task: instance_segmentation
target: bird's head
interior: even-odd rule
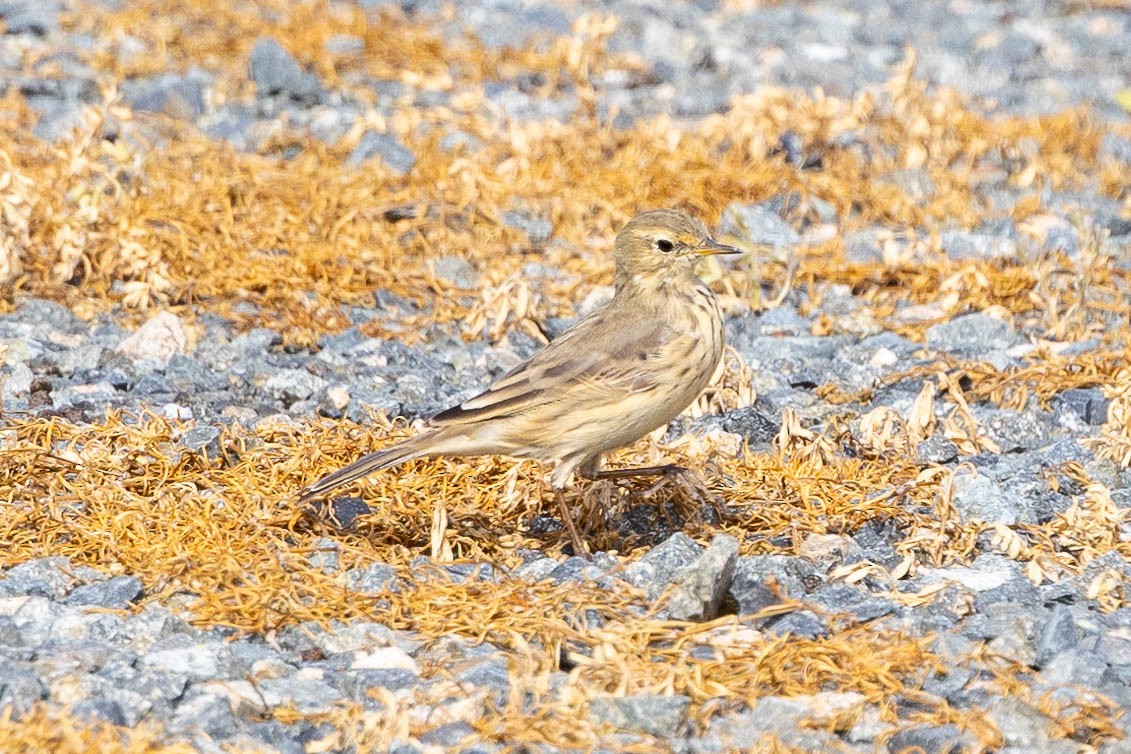
[[[641,213],[628,222],[618,234],[615,245],[616,267],[616,286],[618,290],[630,282],[652,287],[693,281],[696,266],[705,256],[739,254],[739,249],[721,244],[713,239],[702,222],[678,210],[657,210]]]

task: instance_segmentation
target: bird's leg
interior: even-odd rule
[[[588,549],[581,537],[574,521],[563,492],[560,488],[555,488],[555,498],[559,508],[562,519],[569,533],[574,548],[575,554],[584,556],[588,554]]]

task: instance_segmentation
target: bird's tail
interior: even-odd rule
[[[379,451],[367,455],[334,472],[324,476],[300,492],[300,502],[305,502],[322,495],[336,488],[375,472],[415,458],[432,454],[432,433],[425,433]]]

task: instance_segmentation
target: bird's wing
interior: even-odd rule
[[[466,423],[476,423],[525,411],[541,405],[558,401],[574,389],[621,392],[640,392],[655,386],[656,381],[649,366],[666,342],[664,326],[660,320],[640,315],[621,316],[621,312],[607,306],[581,320],[545,348],[501,377],[483,392],[432,417],[428,424],[438,427]]]

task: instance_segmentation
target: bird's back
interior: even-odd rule
[[[686,301],[642,301],[618,296],[574,325],[550,345],[497,380],[484,392],[433,417],[428,424],[438,428],[490,436],[500,452],[555,461],[582,452],[599,454],[628,444],[678,415],[710,381],[722,352],[722,324],[714,297],[706,287],[693,286]]]

